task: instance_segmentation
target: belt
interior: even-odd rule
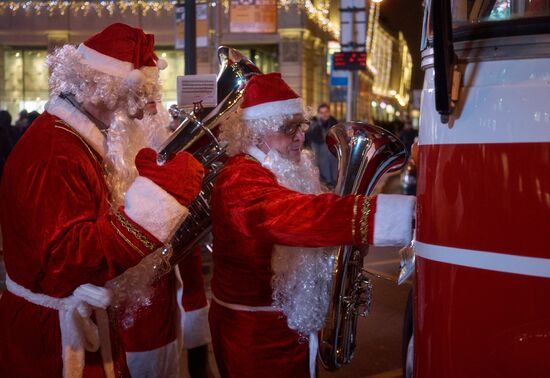
[[[108,289],[90,284],[85,284],[78,287],[71,296],[60,298],[51,297],[44,294],[35,293],[16,283],[6,273],[6,287],[9,292],[33,304],[58,311],[61,334],[63,371],[63,378],[82,378],[85,361],[85,351],[95,352],[100,349],[107,378],[115,378],[109,334],[109,322],[106,310],[112,299],[112,293]],[[95,314],[97,325],[90,318],[93,310]]]
[[[212,297],[215,302],[223,307],[229,308],[229,309],[237,311],[252,312],[281,312],[281,310],[276,307],[272,306],[251,306],[239,304],[235,304],[229,303],[222,301],[217,298],[212,294]],[[313,332],[308,335],[309,357],[309,366],[310,378],[315,378],[316,374],[316,357],[318,350],[318,333]]]

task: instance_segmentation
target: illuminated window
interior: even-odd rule
[[[168,65],[166,69],[160,71],[160,78],[162,86],[162,93],[163,103],[168,107],[173,104],[176,104],[177,100],[177,76],[184,76],[184,58],[183,51],[177,50],[167,50],[157,49],[156,54],[163,59],[167,61]]]
[[[45,104],[48,98],[48,69],[44,63],[46,55],[46,50],[5,49],[3,59],[3,80],[0,101],[0,108],[8,110],[14,119],[17,119],[17,114],[22,110],[43,112]]]

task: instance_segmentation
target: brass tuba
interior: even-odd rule
[[[158,154],[157,163],[162,164],[172,155],[180,151],[189,151],[204,167],[206,172],[200,193],[194,201],[188,206],[189,214],[182,225],[178,229],[169,243],[163,247],[161,254],[166,262],[173,266],[183,259],[196,245],[208,235],[211,229],[210,212],[210,198],[215,179],[226,161],[225,146],[221,145],[215,135],[216,129],[235,112],[242,101],[245,87],[247,82],[252,75],[262,73],[255,64],[238,51],[229,47],[222,46],[218,47],[218,57],[220,64],[220,72],[217,77],[217,85],[218,105],[209,112],[201,110],[188,113],[174,106],[170,108],[171,115],[178,120],[179,126],[159,150]]]
[[[351,361],[356,348],[356,332],[358,316],[368,316],[372,299],[372,284],[363,269],[363,254],[354,246],[340,246],[335,254],[330,302],[325,323],[319,334],[319,356],[324,367],[329,370],[334,370]],[[355,194],[371,195],[377,183],[384,173],[400,169],[406,161],[406,149],[399,139],[389,132],[379,127],[363,123],[352,122],[334,126],[328,132],[326,139],[328,147],[338,160],[338,177],[335,192],[340,195]]]

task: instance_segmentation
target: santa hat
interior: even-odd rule
[[[130,85],[136,85],[145,81],[144,71],[148,68],[157,68],[161,70],[167,67],[166,61],[158,58],[154,52],[154,36],[151,34],[145,34],[142,29],[134,28],[122,23],[116,23],[109,26],[101,32],[94,35],[81,44],[77,50],[82,56],[82,61],[94,69],[103,73],[113,76],[125,78]]]
[[[267,74],[254,75],[247,84],[241,106],[242,111],[241,116],[243,120],[253,120],[266,118],[274,116],[291,116],[295,114],[301,114],[304,112],[303,101],[296,92],[294,92],[282,78],[280,73],[271,73]]]

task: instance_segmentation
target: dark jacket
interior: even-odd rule
[[[322,121],[316,117],[312,119],[310,127],[305,135],[305,145],[310,147],[313,143],[316,144],[324,144],[326,135],[328,130],[333,126],[337,124],[338,122],[334,117],[330,116],[328,120]]]

